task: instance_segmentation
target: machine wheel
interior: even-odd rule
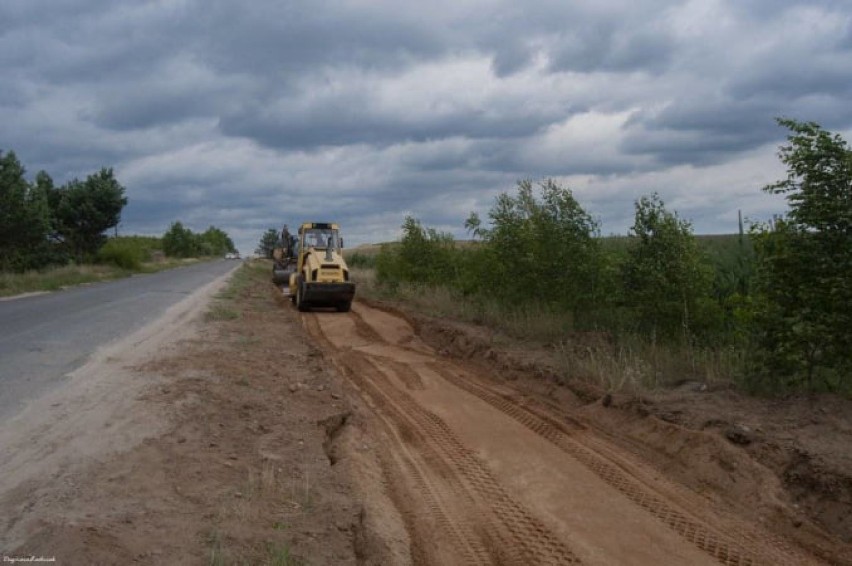
[[[297,292],[295,300],[295,304],[300,312],[306,312],[310,310],[310,306],[304,299],[304,281],[300,276],[299,281],[297,288]]]
[[[351,301],[343,301],[345,302],[338,303],[336,306],[337,311],[340,312],[349,312],[351,308]]]

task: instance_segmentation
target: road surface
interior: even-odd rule
[[[167,309],[203,285],[238,266],[240,262],[220,260],[150,274],[67,289],[63,291],[0,302],[0,423],[18,413],[27,403],[60,384],[66,374],[81,366],[97,348],[128,335],[162,315]]]

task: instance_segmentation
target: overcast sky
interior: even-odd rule
[[[852,127],[852,3],[848,0],[716,0],[390,1],[178,0],[118,2],[111,0],[1,0],[0,5],[0,150],[14,150],[32,175],[44,168],[58,184],[111,165],[130,197],[120,228],[123,233],[160,234],[176,219],[199,231],[212,224],[229,231],[243,253],[252,251],[264,229],[307,220],[339,220],[350,244],[393,240],[406,214],[463,237],[463,221],[473,209],[485,216],[497,193],[512,190],[517,179],[558,177],[602,223],[602,233],[627,233],[636,197],[656,191],[701,233],[735,232],[738,208],[750,218],[765,218],[783,210],[783,202],[759,190],[784,175],[776,153],[786,134],[773,120],[778,116],[815,121],[848,137]]]

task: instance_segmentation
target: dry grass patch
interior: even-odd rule
[[[731,383],[736,380],[745,362],[745,352],[734,348],[709,348],[690,345],[660,344],[636,335],[613,336],[607,332],[574,330],[574,322],[569,315],[553,311],[542,305],[531,305],[515,309],[507,309],[501,305],[469,299],[448,288],[413,284],[399,284],[391,290],[379,286],[373,269],[352,269],[352,276],[357,285],[357,294],[368,299],[389,300],[406,309],[431,316],[481,325],[495,331],[495,340],[516,349],[540,350],[556,368],[562,379],[579,379],[593,383],[607,391],[639,391],[675,385],[689,381],[698,381],[708,384]]]
[[[152,273],[196,263],[202,260],[193,259],[170,259],[158,262],[143,263],[137,270],[126,269],[110,264],[76,264],[37,270],[32,270],[21,273],[0,272],[0,296],[12,296],[25,293],[36,292],[54,291],[82,284],[111,280],[127,277],[137,273]]]

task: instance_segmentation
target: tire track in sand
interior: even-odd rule
[[[419,434],[432,449],[439,454],[471,498],[491,513],[496,520],[496,526],[485,520],[482,528],[487,532],[485,536],[501,543],[503,551],[520,551],[521,556],[506,556],[511,563],[552,565],[563,564],[581,564],[580,559],[542,523],[510,496],[468,447],[464,446],[442,419],[419,404],[408,394],[392,384],[384,372],[394,372],[393,367],[383,367],[367,355],[355,350],[342,352],[324,338],[322,326],[315,317],[306,316],[304,320],[310,333],[323,340],[338,354],[335,359],[349,377],[378,404],[396,426],[402,425],[410,433]],[[479,555],[476,547],[482,547],[482,543],[460,535],[460,545],[472,548],[474,555]],[[365,333],[360,327],[357,332],[363,337]],[[419,485],[426,485],[421,475]]]
[[[406,528],[412,535],[427,528],[437,528],[444,534],[465,564],[478,565],[492,564],[489,554],[471,528],[465,522],[451,519],[451,514],[447,509],[448,498],[428,477],[423,468],[409,449],[405,437],[411,438],[417,434],[404,422],[396,421],[387,415],[388,405],[371,383],[361,377],[363,373],[356,358],[347,358],[345,362],[336,354],[332,360],[339,371],[350,379],[353,386],[363,396],[371,401],[370,405],[376,417],[383,423],[388,434],[396,441],[394,450],[384,450],[379,453],[381,465],[391,490],[391,496],[396,502],[406,524]],[[328,351],[340,352],[325,336],[316,318],[303,315],[302,322],[312,336],[327,347]],[[411,536],[412,552],[416,563],[423,560],[429,553],[422,540],[429,532],[423,532],[420,537]],[[357,331],[359,335],[379,336],[366,330],[366,325],[359,325]],[[412,498],[417,500],[418,506],[412,503]],[[401,475],[405,482],[398,480]],[[413,491],[410,485],[404,483],[414,484]]]
[[[739,533],[748,545],[759,546],[759,554],[730,538],[715,531],[696,519],[677,509],[652,491],[645,488],[625,471],[580,444],[562,424],[538,414],[492,391],[475,381],[448,370],[446,364],[435,361],[428,364],[431,369],[449,382],[479,398],[514,419],[576,459],[612,487],[665,524],[685,539],[726,566],[748,566],[765,562],[762,557],[771,558],[773,564],[799,565],[810,561],[785,545],[750,533]]]

